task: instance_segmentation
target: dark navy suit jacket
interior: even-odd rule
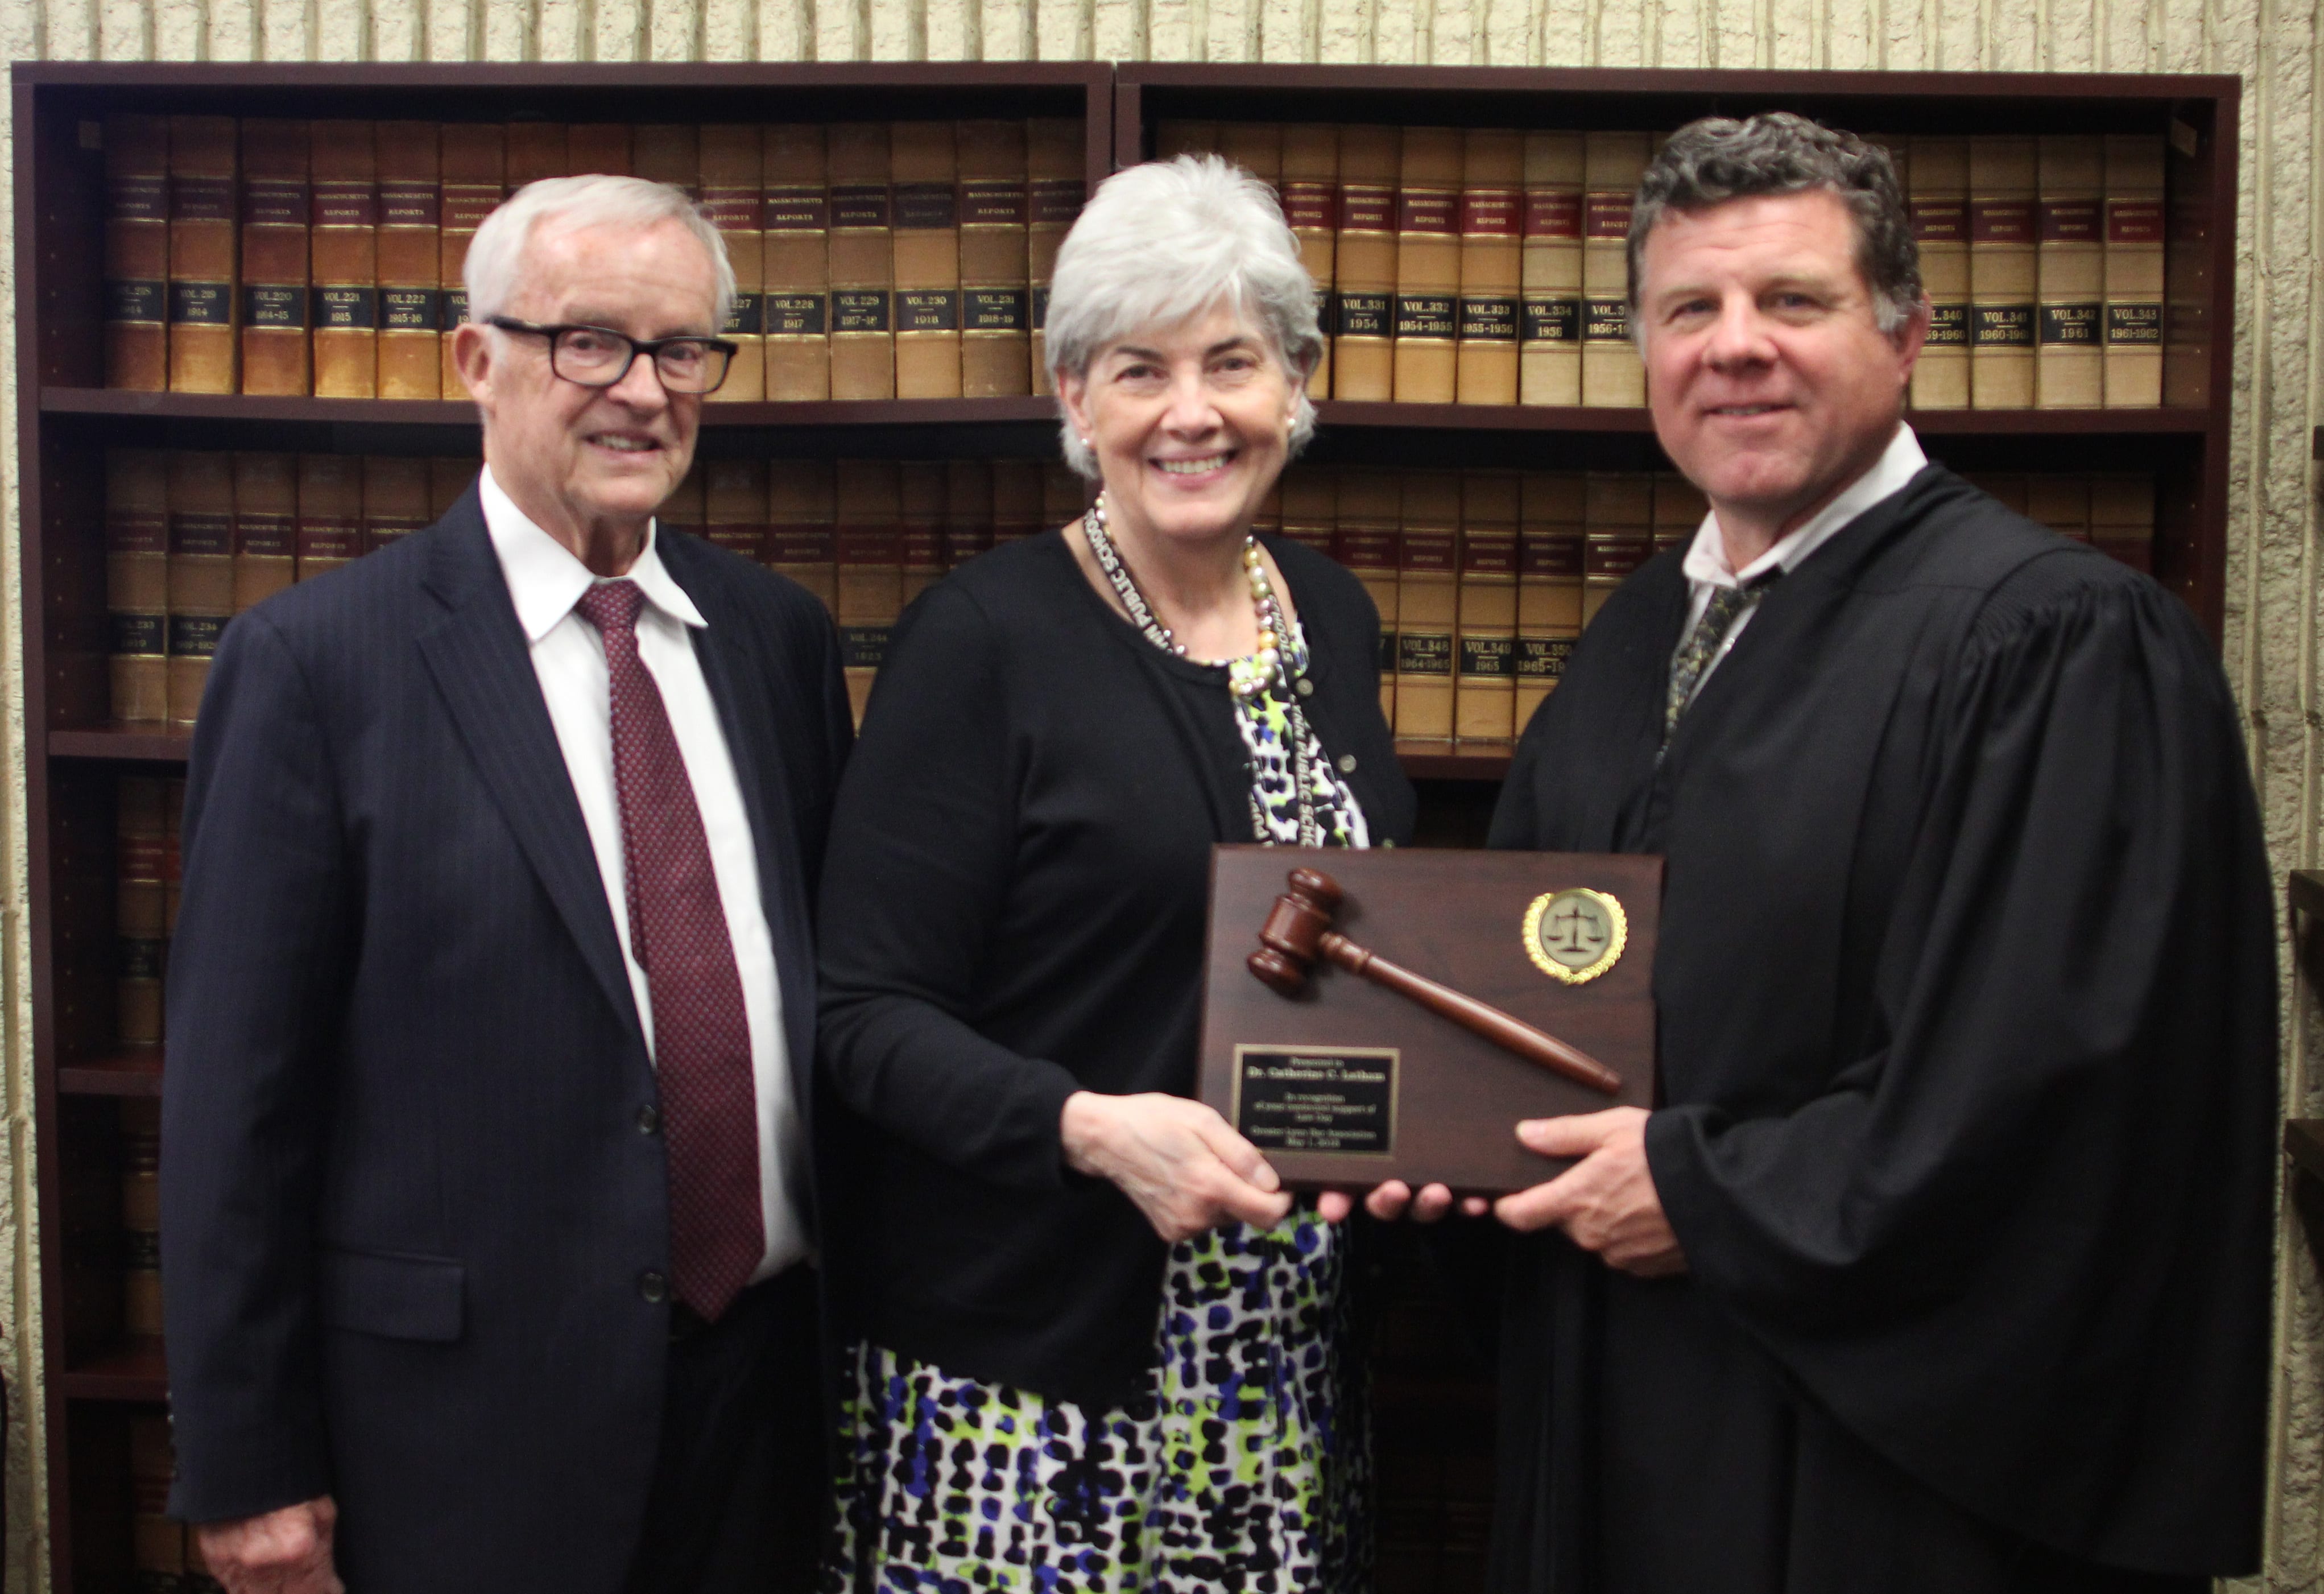
[[[329,1492],[340,1504],[339,1566],[355,1594],[615,1590],[632,1554],[656,1449],[669,1321],[641,1277],[669,1270],[665,1145],[652,1129],[656,1084],[584,819],[473,489],[436,527],[261,604],[229,626],[212,670],[194,742],[184,824],[185,887],[170,972],[162,1186],[170,1361],[180,1469],[171,1511],[193,1521],[244,1516]],[[831,797],[852,734],[833,629],[819,602],[796,585],[687,535],[662,532],[659,557],[709,622],[693,640],[731,750],[754,834],[798,1102],[810,1107],[815,1004],[808,919]]]

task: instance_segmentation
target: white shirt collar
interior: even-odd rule
[[[500,487],[487,465],[480,476],[479,495],[490,538],[528,643],[537,643],[562,621],[597,578],[570,550],[531,521]],[[706,620],[659,560],[657,544],[658,523],[650,521],[644,548],[624,577],[637,584],[649,604],[683,624],[706,630]]]
[[[1911,428],[1900,422],[1879,460],[1817,513],[1779,540],[1739,572],[1729,568],[1715,511],[1705,516],[1684,557],[1683,571],[1691,583],[1718,586],[1742,585],[1778,567],[1787,575],[1854,519],[1906,485],[1928,461]]]

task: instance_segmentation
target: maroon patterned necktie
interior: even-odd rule
[[[575,607],[603,636],[609,673],[613,760],[622,822],[632,954],[646,974],[652,1014],[653,1049],[668,1152],[672,1283],[676,1296],[709,1322],[722,1315],[763,1257],[764,1242],[752,1051],[741,983],[699,809],[659,689],[640,659],[634,626],[645,598],[634,582],[595,583]]]

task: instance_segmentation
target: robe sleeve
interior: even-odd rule
[[[2269,876],[2233,705],[2209,645],[2180,603],[2152,583],[2079,557],[2035,560],[1988,598],[1935,703],[1923,816],[1877,964],[1873,1031],[1818,1098],[1766,1117],[1701,1104],[1665,1109],[1650,1120],[1646,1149],[1656,1185],[1696,1281],[1852,1429],[1947,1494],[2057,1544],[2121,1543],[2124,1521],[2179,1516],[2184,1502],[2135,1497],[2152,1471],[2128,1460],[2164,1433],[2197,1447],[2179,1478],[2215,1466],[2236,1488],[2261,1453],[2274,1087],[2274,943]],[[2091,1479],[2091,1454],[2122,1457],[2118,1478]]]

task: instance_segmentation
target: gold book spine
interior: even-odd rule
[[[1653,555],[1652,478],[1638,473],[1592,473],[1584,477],[1584,558],[1582,624],[1586,627],[1614,591]]]
[[[304,582],[352,561],[363,552],[361,461],[358,457],[329,455],[302,455],[299,459],[296,543],[296,579]]]
[[[2150,475],[2127,473],[2096,475],[2089,482],[2089,539],[2102,552],[2140,572],[2152,574],[2154,567],[2155,493],[2153,478]]]
[[[443,519],[479,478],[479,459],[463,456],[440,456],[429,459],[430,522]]]
[[[1393,330],[1393,395],[1398,402],[1450,403],[1456,392],[1456,343],[1461,270],[1460,223],[1462,134],[1454,128],[1408,128],[1403,134],[1397,199],[1397,272]]]
[[[105,314],[105,382],[109,388],[161,392],[169,387],[168,353],[170,220],[169,124],[165,117],[116,114],[106,117],[104,125],[106,197],[103,239]]]
[[[1582,258],[1583,301],[1581,402],[1589,407],[1638,407],[1646,402],[1645,370],[1631,338],[1628,318],[1627,244],[1635,194],[1650,154],[1650,137],[1644,133],[1591,133],[1584,134],[1584,181]]]
[[[628,124],[574,124],[567,128],[567,164],[570,175],[632,175],[632,133]]]
[[[188,1532],[168,1516],[168,1497],[177,1469],[167,1414],[133,1416],[129,1422],[133,1561],[140,1589],[176,1589],[187,1571]]]
[[[233,456],[234,502],[232,606],[237,614],[291,585],[295,578],[297,487],[297,457],[289,454],[242,453]]]
[[[565,124],[513,120],[503,131],[504,167],[503,180],[510,194],[536,180],[570,174],[574,170],[569,160],[568,130]]]
[[[991,469],[981,460],[953,459],[945,462],[946,494],[944,530],[944,558],[946,570],[955,569],[991,548],[993,542],[992,513],[993,492]]]
[[[1340,179],[1336,272],[1339,312],[1333,332],[1333,392],[1336,399],[1388,401],[1395,391],[1394,335],[1398,262],[1397,207],[1403,133],[1394,126],[1351,124],[1340,128]]]
[[[1424,471],[1407,474],[1403,484],[1398,570],[1396,735],[1399,740],[1445,742],[1452,739],[1460,549],[1461,481],[1455,473]]]
[[[164,810],[166,783],[159,778],[130,777],[117,782],[115,846],[115,935],[122,947],[117,970],[115,1040],[124,1046],[158,1046],[162,1043],[162,970],[167,935],[166,868],[168,829]],[[124,1220],[131,1227],[157,1228],[160,1205],[149,1175],[134,1156],[127,1158],[123,1191]],[[150,1109],[149,1099],[136,1104]]]
[[[2038,140],[2036,405],[2044,409],[2099,407],[2103,401],[2103,143],[2092,135],[2043,135]]]
[[[1026,123],[1028,225],[1028,243],[1029,298],[1031,386],[1034,393],[1046,396],[1054,393],[1054,378],[1047,362],[1043,331],[1056,253],[1086,199],[1083,122],[1074,119],[1034,117]]]
[[[835,533],[836,515],[833,466],[827,461],[777,461],[769,464],[769,561],[776,571],[811,591],[836,618]]]
[[[883,124],[837,124],[828,133],[830,192],[829,272],[831,285],[831,395],[835,400],[886,399],[896,396],[892,205],[888,127]]]
[[[171,116],[170,121],[169,389],[178,392],[229,393],[236,391],[238,335],[236,203],[237,157],[235,120],[219,116]]]
[[[943,576],[945,571],[944,534],[947,491],[945,466],[943,461],[907,461],[899,465],[899,513],[900,606],[906,607]]]
[[[1581,631],[1584,571],[1584,504],[1582,478],[1570,474],[1527,473],[1522,480],[1518,560],[1517,675],[1513,721],[1515,733],[1520,735],[1539,706],[1555,688]]]
[[[1515,713],[1520,482],[1515,474],[1475,472],[1462,479],[1459,590],[1457,603],[1455,739],[1464,744],[1507,746],[1514,736]]]
[[[1026,395],[1031,392],[1028,180],[1024,124],[1014,121],[963,122],[958,125],[962,394],[973,398]]]
[[[134,1222],[124,1209],[123,1234],[123,1329],[127,1335],[157,1338],[163,1332],[163,1290],[160,1267],[159,1222]],[[158,1105],[148,1100],[122,1113],[124,1119],[151,1115],[154,1125],[150,1143],[143,1144],[147,1137],[124,1137],[124,1184],[137,1176],[140,1164],[149,1161],[158,1166]]]
[[[688,472],[657,511],[658,526],[677,533],[699,537],[706,534],[707,522],[706,481],[707,461],[697,454]]]
[[[705,522],[701,532],[705,539],[754,564],[770,564],[768,512],[769,493],[767,462],[748,457],[706,460],[703,466]]]
[[[1336,272],[1337,196],[1339,174],[1338,129],[1327,124],[1288,124],[1282,129],[1280,198],[1286,218],[1298,242],[1303,261],[1314,285],[1317,318],[1322,341],[1316,364],[1308,380],[1308,395],[1318,400],[1332,394],[1332,334],[1336,319]]]
[[[170,529],[168,711],[171,723],[189,726],[194,722],[217,641],[234,612],[233,536],[235,502],[230,455],[173,449],[167,459]]]
[[[1013,459],[997,459],[991,462],[992,543],[996,545],[1038,534],[1044,529],[1042,520],[1044,488],[1039,462]]]
[[[764,388],[770,401],[814,401],[831,398],[829,213],[825,134],[820,124],[796,124],[768,126],[762,137]]]
[[[361,462],[361,482],[364,553],[376,552],[423,529],[431,521],[429,463],[424,457],[366,456]]]
[[[467,247],[479,224],[506,196],[506,130],[499,124],[445,123],[439,132],[439,246],[441,392],[447,396],[461,396],[466,391],[454,362],[452,332],[468,318],[464,272]]]
[[[308,313],[309,199],[308,123],[253,117],[241,124],[241,199],[240,207],[241,392],[249,394],[303,397],[309,390]]]
[[[310,128],[310,165],[313,185],[313,224],[310,233],[312,298],[310,311],[314,392],[318,396],[370,398],[377,395],[378,264],[378,194],[374,123],[334,120],[314,122]]]
[[[115,720],[135,723],[159,723],[167,720],[168,551],[169,546],[167,464],[164,455],[152,450],[112,448],[106,450],[106,549],[111,715]]]
[[[1286,131],[1282,124],[1268,122],[1222,122],[1218,125],[1215,150],[1228,162],[1278,190],[1282,180]]]
[[[1464,134],[1460,223],[1460,299],[1458,310],[1456,399],[1462,404],[1510,405],[1517,402],[1519,382],[1518,333],[1522,252],[1523,190],[1523,135],[1513,130],[1472,129]]]
[[[648,180],[668,184],[698,199],[700,184],[698,132],[695,125],[642,124],[634,127],[632,144],[633,174]]]
[[[891,128],[895,357],[896,396],[902,398],[955,398],[961,396],[961,279],[957,157],[954,125],[949,122],[899,122]]]
[[[1957,410],[1968,408],[1970,401],[1970,287],[1968,209],[1969,155],[1965,138],[1914,138],[1910,145],[1908,214],[1920,254],[1923,285],[1932,305],[1930,328],[1911,380],[1910,402],[1917,410]]]
[[[835,465],[837,622],[846,686],[856,723],[860,725],[901,603],[900,485],[897,464],[890,461],[841,461]]]
[[[756,125],[716,124],[699,130],[701,209],[722,234],[737,285],[721,336],[738,346],[722,386],[708,396],[711,401],[737,402],[760,401],[766,398],[764,299],[764,198],[761,165],[761,129]]]
[[[1709,514],[1709,505],[1702,493],[1683,476],[1673,472],[1660,472],[1653,474],[1651,522],[1655,554],[1674,548],[1682,548],[1690,544]]]
[[[2165,271],[2164,145],[2159,135],[2107,135],[2104,141],[2104,404],[2109,408],[2154,407],[2163,403]]]
[[[2086,544],[2091,541],[2089,478],[2081,475],[2051,473],[2030,475],[2025,481],[2026,516],[2063,539]]]
[[[1215,152],[1218,147],[1219,125],[1216,122],[1182,119],[1158,121],[1155,128],[1153,161],[1167,161],[1187,154],[1199,155]]]
[[[436,123],[382,123],[375,129],[380,212],[378,244],[380,321],[376,356],[378,396],[387,400],[432,400],[461,394],[459,384],[445,389],[441,216],[442,184],[439,133]]]
[[[1336,560],[1356,576],[1372,599],[1380,621],[1380,650],[1378,661],[1381,712],[1392,729],[1399,732],[1397,696],[1400,613],[1399,548],[1404,483],[1399,475],[1384,469],[1344,469],[1339,480],[1334,548]]]
[[[1537,406],[1577,406],[1582,402],[1582,247],[1584,147],[1582,134],[1530,131],[1524,135],[1524,212],[1522,224],[1519,348],[1519,395],[1521,403]]]
[[[1970,354],[1972,407],[1979,409],[2028,408],[2034,402],[2035,326],[2037,313],[2036,146],[2033,138],[1978,135],[1969,139],[1971,320]]]
[[[1338,475],[1332,466],[1296,461],[1286,467],[1279,482],[1279,532],[1286,539],[1305,545],[1329,559],[1338,557],[1335,538],[1338,515]]]

